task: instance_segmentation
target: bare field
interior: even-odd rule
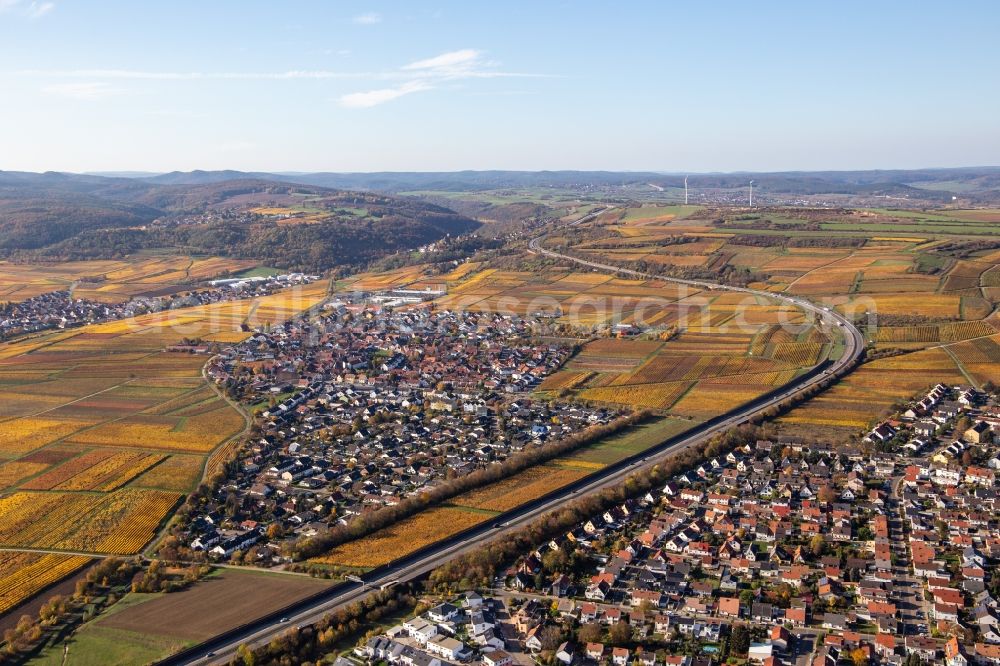
[[[96,622],[97,626],[178,638],[187,641],[201,641],[316,593],[329,586],[327,582],[305,576],[300,576],[228,570],[203,580],[186,590],[169,594],[157,595],[100,619]]]

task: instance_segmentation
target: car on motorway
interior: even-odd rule
[[[285,623],[289,622],[289,618],[287,617],[283,617],[278,621],[281,623]]]

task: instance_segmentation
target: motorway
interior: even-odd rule
[[[367,573],[360,580],[335,585],[325,591],[191,648],[158,663],[165,665],[196,664],[225,664],[231,660],[241,644],[256,646],[265,644],[290,627],[309,625],[339,607],[358,600],[383,586],[419,578],[449,560],[529,524],[542,515],[576,498],[620,483],[629,475],[654,465],[662,458],[701,444],[712,436],[745,422],[767,409],[810,387],[848,372],[864,353],[864,338],[851,321],[839,314],[799,298],[745,288],[720,285],[714,283],[663,277],[584,260],[542,248],[542,236],[530,241],[529,247],[533,252],[595,269],[638,278],[669,281],[708,290],[733,291],[789,303],[813,314],[822,324],[842,329],[844,336],[844,353],[839,359],[826,362],[766,395],[695,426],[686,432],[529,503],[495,517],[493,522],[470,528],[450,538]]]

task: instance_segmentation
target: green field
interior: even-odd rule
[[[665,206],[647,206],[628,208],[623,218],[623,222],[653,218],[668,215],[673,215],[678,219],[682,219],[702,209],[702,206],[694,205],[667,205]]]
[[[639,453],[655,445],[696,425],[696,421],[667,417],[656,419],[634,427],[624,432],[610,436],[562,458],[566,460],[576,460],[593,463],[611,464],[629,456]]]
[[[961,222],[968,220],[962,217],[963,211],[959,210],[951,211],[919,211],[887,209],[869,209],[873,212],[899,218],[909,218],[917,220],[923,220],[941,222]]]
[[[156,634],[143,633],[101,626],[94,621],[85,625],[75,633],[69,643],[69,649],[64,662],[64,645],[60,644],[46,649],[28,663],[43,666],[105,666],[109,664],[132,665],[148,664],[195,643]]]
[[[822,223],[820,228],[825,231],[847,231],[871,233],[899,232],[920,234],[927,233],[950,234],[967,236],[972,235],[996,235],[1000,230],[997,225],[983,224],[976,224],[960,221],[943,221],[941,222],[885,223],[842,223],[838,222]]]

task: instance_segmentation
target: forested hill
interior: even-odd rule
[[[447,208],[418,200],[367,192],[354,192],[246,177],[199,184],[164,184],[131,178],[0,172],[0,258],[88,259],[118,257],[144,249],[164,249],[253,259],[287,269],[317,271],[339,266],[360,266],[374,259],[476,229],[480,223]]]

